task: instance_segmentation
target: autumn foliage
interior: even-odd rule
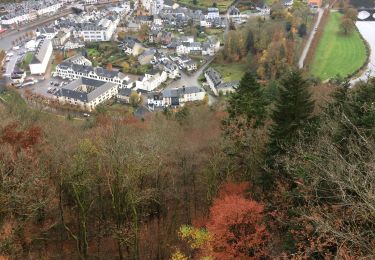
[[[210,217],[207,226],[207,230],[213,237],[210,244],[212,248],[212,256],[216,259],[258,259],[263,256],[267,256],[267,243],[269,235],[263,222],[264,216],[264,206],[253,200],[244,198],[244,194],[247,184],[243,183],[237,185],[230,183],[224,186],[219,198],[215,199],[210,211]]]

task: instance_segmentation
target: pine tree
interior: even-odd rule
[[[229,115],[227,119],[223,121],[223,129],[227,141],[226,153],[232,157],[235,164],[247,179],[253,179],[258,173],[261,166],[259,162],[262,160],[266,140],[264,133],[264,122],[267,118],[268,102],[264,89],[257,81],[255,77],[252,73],[248,72],[243,77],[235,92],[229,97],[228,111]]]
[[[288,145],[291,145],[297,136],[299,131],[304,130],[312,118],[312,114],[314,107],[314,102],[311,98],[308,81],[304,79],[300,71],[294,70],[286,74],[286,76],[281,80],[281,86],[278,99],[276,102],[272,117],[273,123],[270,132],[269,154],[271,157],[283,153]]]
[[[229,111],[229,118],[233,119],[240,116],[244,116],[248,124],[255,128],[263,124],[267,116],[267,108],[268,102],[265,96],[263,89],[257,81],[255,77],[251,72],[247,72],[243,77],[235,93],[232,94],[229,100],[228,113]]]

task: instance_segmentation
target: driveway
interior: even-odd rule
[[[351,83],[353,85],[358,82],[362,80],[365,81],[370,77],[375,77],[375,22],[373,21],[357,21],[356,25],[359,31],[363,37],[367,42],[370,48],[370,54],[368,66],[361,76],[357,78],[352,80]]]

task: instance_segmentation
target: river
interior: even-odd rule
[[[375,21],[357,21],[356,25],[359,31],[363,37],[367,42],[370,48],[370,53],[369,62],[367,67],[363,74],[358,78],[352,80],[352,84],[354,84],[361,80],[366,80],[370,76],[375,77]]]

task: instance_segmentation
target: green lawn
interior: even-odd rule
[[[366,46],[362,41],[358,32],[355,30],[349,35],[345,36],[340,33],[340,21],[342,14],[336,12],[332,12],[327,23],[320,41],[316,50],[312,65],[311,66],[311,74],[325,80],[337,76],[335,75],[347,76],[359,69],[366,61]]]
[[[26,55],[24,60],[27,65],[30,64],[33,58],[33,53],[29,52],[26,54]]]
[[[212,67],[218,71],[222,76],[224,81],[227,82],[227,81],[240,80],[246,71],[247,67],[247,65],[242,63],[222,64],[213,63],[211,66]]]

